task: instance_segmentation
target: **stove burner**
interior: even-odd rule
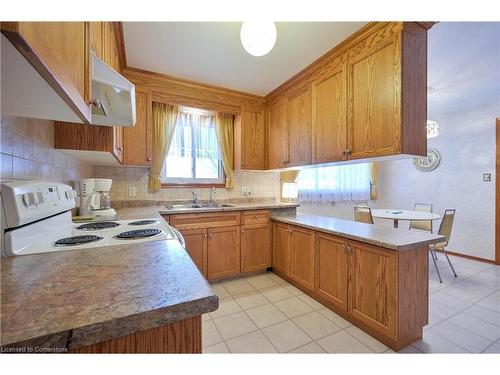
[[[146,220],[142,220],[131,222],[130,221],[129,225],[134,225],[138,226],[143,225],[147,225],[156,224],[158,221],[154,219],[150,219]]]
[[[89,223],[78,226],[76,229],[89,231],[107,229],[116,227],[120,225],[120,224],[115,222],[111,222],[107,221],[109,222],[101,222]]]
[[[103,239],[103,237],[92,235],[82,235],[80,236],[76,236],[64,238],[57,240],[55,243],[56,246],[75,246],[98,241]]]
[[[157,235],[161,233],[162,233],[162,231],[157,229],[153,229],[147,228],[145,229],[141,229],[124,232],[121,233],[115,236],[115,238],[120,239],[136,239],[145,238]]]

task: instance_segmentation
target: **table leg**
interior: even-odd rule
[[[394,219],[394,228],[398,228],[398,219]]]

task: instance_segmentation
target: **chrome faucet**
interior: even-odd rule
[[[216,188],[214,187],[212,187],[209,194],[209,204],[211,205],[215,205],[216,201],[215,203]]]
[[[193,205],[197,205],[198,203],[198,196],[194,191],[190,192],[192,193],[192,203]]]

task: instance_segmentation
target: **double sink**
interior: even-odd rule
[[[167,210],[188,209],[203,209],[212,208],[217,209],[222,208],[235,207],[234,205],[217,203],[190,203],[188,204],[187,204],[166,205]]]

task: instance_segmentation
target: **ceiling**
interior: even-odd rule
[[[428,36],[428,86],[433,88],[428,92],[428,113],[430,117],[434,116],[439,113],[444,113],[476,107],[489,103],[496,102],[500,109],[500,22],[441,22],[430,28]]]
[[[345,39],[366,24],[365,22],[277,22],[277,39],[276,44],[270,53],[261,57],[255,57],[248,54],[243,48],[240,41],[240,32],[241,22],[123,22],[127,66],[165,74],[181,78],[228,88],[259,95],[266,95],[274,89]]]

